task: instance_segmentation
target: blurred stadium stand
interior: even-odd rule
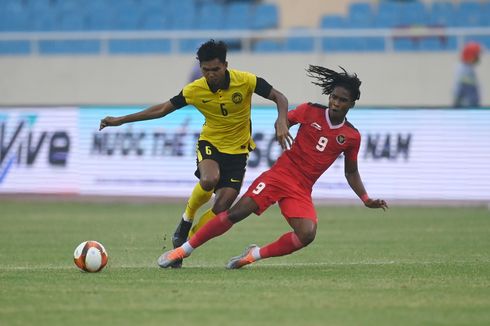
[[[455,51],[466,41],[475,40],[490,50],[490,1],[420,1],[338,1],[346,4],[345,12],[334,12],[305,18],[316,21],[315,26],[281,26],[281,7],[286,5],[287,1],[233,0],[59,0],[0,0],[0,55],[59,54],[95,55],[100,54],[166,54],[178,52],[193,52],[200,43],[211,36],[229,41],[231,50],[265,52],[326,52],[441,51]]]

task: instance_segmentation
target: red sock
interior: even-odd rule
[[[304,247],[304,246],[294,232],[291,232],[284,234],[277,240],[265,246],[260,249],[260,254],[261,258],[275,257],[280,256],[286,255],[298,250]]]
[[[225,212],[220,213],[210,220],[201,228],[189,239],[189,243],[194,249],[200,246],[209,240],[213,238],[223,234],[231,228],[233,224],[228,218],[228,211],[223,211]]]

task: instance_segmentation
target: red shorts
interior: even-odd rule
[[[255,179],[244,195],[253,199],[259,208],[254,212],[258,215],[262,214],[270,206],[277,202],[280,208],[282,213],[286,219],[293,218],[301,218],[310,219],[316,224],[318,220],[311,196],[311,191],[299,185],[297,179],[274,170],[268,170]]]

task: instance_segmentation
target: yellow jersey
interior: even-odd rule
[[[186,85],[178,96],[174,97],[171,101],[176,107],[181,107],[187,104],[195,106],[205,117],[205,122],[202,129],[199,140],[204,140],[208,141],[216,147],[220,152],[230,154],[240,154],[247,153],[255,148],[255,144],[252,138],[251,121],[251,100],[254,92],[262,96],[267,97],[272,87],[262,79],[251,73],[232,69],[228,69],[226,73],[226,79],[228,87],[224,89],[219,89],[214,92],[210,88],[205,78],[202,77]],[[260,81],[260,90],[256,89],[258,78]],[[182,101],[182,96],[185,101]]]

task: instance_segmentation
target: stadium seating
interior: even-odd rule
[[[286,39],[286,43],[285,48],[286,51],[295,52],[309,52],[313,51],[314,47],[314,39],[311,37],[303,37],[291,36]]]
[[[109,54],[157,54],[170,53],[171,48],[171,44],[169,40],[160,40],[162,39],[150,40],[139,39],[137,40],[111,40],[109,43]]]
[[[257,4],[253,10],[253,18],[251,24],[253,29],[270,29],[279,27],[278,9],[275,5],[269,4]]]
[[[0,41],[0,55],[29,55],[31,51],[30,46],[28,41]]]
[[[470,27],[483,26],[488,26],[490,23],[488,18],[490,18],[490,3],[487,1],[483,2],[477,1],[461,1],[459,4],[452,1],[434,1],[427,4],[419,0],[401,2],[391,1],[386,1],[380,2],[377,9],[371,14],[377,26],[388,26],[392,27],[411,26],[417,25],[422,26]]]
[[[430,12],[427,23],[431,26],[445,26],[452,27],[457,25],[457,9],[453,3],[448,1],[438,1],[431,4]]]
[[[275,3],[258,0],[99,0],[95,1],[69,0],[0,0],[0,32],[54,32],[105,31],[181,31],[204,30],[262,30],[279,28],[279,8]],[[346,15],[330,14],[321,17],[318,27],[323,30],[336,29],[364,29],[368,28],[399,29],[419,27],[429,28],[438,27],[490,27],[490,1],[481,1],[473,0],[456,2],[451,0],[433,1],[412,0],[400,1],[374,1],[360,0],[349,2]],[[322,39],[320,48],[324,51],[355,51],[359,52],[386,51],[389,40],[382,37],[330,37]],[[302,35],[298,36],[292,35],[282,40],[252,40],[252,51],[257,52],[311,52],[317,50],[314,37]],[[395,51],[450,51],[457,49],[458,44],[454,38],[428,37],[424,39],[398,38],[393,39],[393,47]],[[109,53],[127,53],[132,54],[143,53],[168,53],[171,49],[169,40],[118,40],[110,41]],[[90,54],[102,46],[95,47],[92,41],[74,40],[70,43],[46,40],[39,48],[41,53],[52,54],[57,51],[61,54],[79,51],[80,54]],[[22,55],[34,49],[25,39],[17,41],[8,39],[0,42],[0,54]],[[194,51],[201,40],[179,40],[178,50],[185,52]],[[490,36],[485,35],[465,36],[465,40],[475,40],[490,49]],[[230,50],[241,50],[242,46],[238,39],[230,39]],[[67,46],[74,46],[73,51],[68,51]]]
[[[97,40],[64,40],[62,41],[41,41],[39,45],[39,51],[41,54],[52,55],[62,54],[62,55],[85,54],[93,54],[91,55],[99,54],[100,50],[100,42]]]
[[[251,29],[250,23],[252,16],[252,6],[247,3],[233,3],[228,6],[226,13],[224,17],[224,28],[228,30],[236,30],[234,29],[242,30]]]
[[[328,28],[334,29],[338,29],[347,27],[346,20],[343,16],[337,15],[324,15],[321,20],[320,27],[324,29],[330,29]]]
[[[276,52],[283,51],[284,47],[283,42],[279,41],[271,40],[259,40],[254,43],[253,47],[253,51],[255,52],[264,53]]]
[[[205,39],[181,39],[179,43],[179,48],[181,52],[186,53],[195,53],[200,45],[201,44],[206,41],[208,41]]]
[[[479,43],[487,49],[489,49],[490,51],[490,35],[470,35],[466,37],[464,41],[466,42],[471,41],[475,41]]]
[[[202,30],[219,30],[223,28],[223,23],[225,19],[225,12],[224,7],[215,3],[210,3],[208,4],[204,4],[200,9],[198,14],[196,18],[197,19],[196,28]]]
[[[371,28],[375,26],[373,26],[374,8],[370,3],[362,2],[360,3],[350,3],[348,11],[348,25],[345,27],[356,28]],[[324,28],[327,26],[321,26]]]
[[[490,2],[468,1],[462,1],[458,4],[450,1],[436,1],[428,3],[416,0],[412,1],[382,1],[377,4],[362,2],[354,2],[349,5],[347,16],[331,15],[324,15],[319,26],[324,29],[343,28],[378,28],[393,29],[447,27],[467,27],[490,26]],[[443,37],[432,36],[424,38],[394,38],[393,43],[394,51],[453,51],[457,49],[457,42],[455,37]],[[337,38],[327,38],[323,40],[323,51],[385,51],[386,47],[383,39],[377,38],[363,41],[355,38]],[[477,40],[487,47],[489,36],[468,37],[466,40]]]
[[[59,0],[0,0],[0,31],[65,31],[102,30],[176,30],[207,29],[211,30],[222,29],[262,29],[278,27],[278,8],[273,4],[265,4],[254,1],[184,0],[102,0],[93,1],[71,0],[67,1]]]

